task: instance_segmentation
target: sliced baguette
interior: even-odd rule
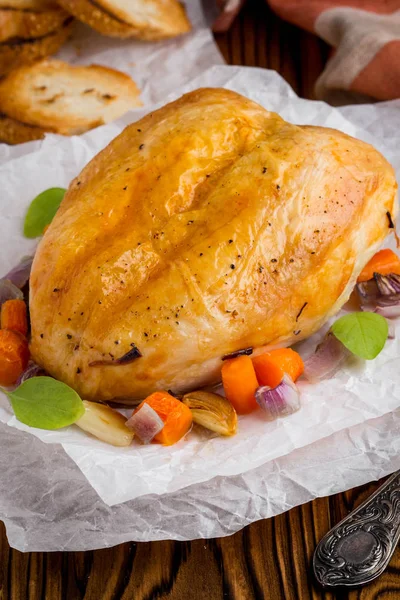
[[[36,11],[38,12],[51,9],[55,9],[57,6],[57,2],[54,0],[0,0],[0,8],[6,9],[17,10],[21,10]]]
[[[19,9],[1,8],[1,1],[0,4],[0,42],[15,39],[28,39],[42,37],[59,29],[61,29],[63,24],[68,17],[68,13],[59,7],[48,8],[44,10],[30,9]]]
[[[12,145],[18,144],[40,139],[43,139],[46,132],[43,128],[28,125],[10,118],[5,115],[0,114],[0,143],[6,143]]]
[[[0,76],[4,76],[11,71],[23,65],[32,63],[39,59],[49,56],[57,52],[59,49],[68,38],[72,30],[72,23],[73,19],[70,16],[63,24],[61,28],[51,33],[39,38],[23,39],[15,39],[9,40],[0,44]]]
[[[181,4],[178,0],[58,0],[60,5],[78,19],[84,22],[104,35],[123,38],[132,37],[145,40],[160,40],[180,35],[190,31],[191,25]]]
[[[132,108],[141,106],[138,87],[129,76],[118,71],[97,65],[85,66],[72,66],[59,60],[49,59],[16,69],[0,82],[0,112],[3,116],[0,126],[0,139],[9,143],[19,143],[25,134],[30,140],[36,133],[38,140],[46,131],[67,135],[79,134],[107,122],[114,120]]]

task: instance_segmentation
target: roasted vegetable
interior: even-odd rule
[[[226,360],[223,365],[221,372],[223,385],[227,399],[231,402],[238,414],[246,414],[251,412],[257,408],[255,396],[255,392],[258,387],[258,382],[252,361],[249,356],[244,355],[233,359]]]
[[[157,413],[164,423],[164,427],[153,438],[154,441],[168,446],[174,444],[187,434],[192,425],[192,415],[188,407],[179,400],[164,391],[159,391],[152,394],[143,401],[137,410],[139,410],[146,403]]]
[[[231,403],[226,399],[218,394],[201,391],[195,391],[186,394],[183,398],[182,402],[190,408],[194,422],[212,431],[224,436],[229,436],[234,435],[237,431],[237,414]]]
[[[85,413],[76,423],[80,428],[96,437],[102,441],[112,445],[121,447],[130,445],[135,434],[126,426],[126,419],[118,412],[105,405],[84,400]]]
[[[0,385],[7,386],[14,384],[26,368],[28,364],[30,355],[29,350],[28,343],[25,337],[18,332],[2,329],[0,332]]]
[[[28,334],[27,307],[23,299],[9,299],[1,305],[1,329],[7,329],[18,332],[25,336]]]

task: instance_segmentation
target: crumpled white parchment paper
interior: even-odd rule
[[[354,361],[330,381],[312,385],[301,382],[302,410],[286,419],[267,424],[258,414],[241,418],[238,436],[228,439],[193,434],[172,448],[133,446],[127,449],[115,449],[87,436],[75,427],[56,432],[29,429],[15,420],[4,396],[0,399],[0,420],[14,428],[1,425],[0,482],[7,476],[0,489],[0,516],[5,521],[11,545],[23,550],[66,550],[105,547],[128,540],[187,539],[230,534],[252,521],[279,513],[314,497],[340,491],[379,477],[400,467],[398,458],[400,411],[394,412],[400,405],[400,321],[397,325],[397,339],[389,341],[380,356],[373,362]],[[6,150],[0,168],[2,252],[0,256],[0,275],[35,245],[21,236],[22,217],[32,197],[50,186],[66,186],[90,158],[95,154],[126,125],[146,113],[147,109],[133,111],[118,121],[75,138],[47,137],[44,141]],[[400,124],[399,102],[334,109],[322,103],[300,100],[277,73],[258,69],[216,66],[203,73],[179,90],[173,91],[169,99],[200,86],[224,86],[244,94],[292,122],[318,124],[337,128],[372,143],[382,151],[400,173],[400,151],[396,146],[396,133]],[[306,353],[315,347],[317,337],[302,346]]]

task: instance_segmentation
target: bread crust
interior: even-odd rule
[[[161,12],[158,23],[135,19],[133,11],[124,11],[115,6],[113,2],[101,0],[59,0],[59,4],[79,20],[85,23],[104,35],[121,38],[128,38],[133,37],[147,41],[155,41],[177,36],[190,31],[191,27],[190,23],[181,4],[175,0],[169,0],[169,8]],[[143,5],[147,4],[142,0]]]
[[[0,44],[0,76],[4,76],[13,70],[23,65],[30,64],[37,60],[56,53],[65,42],[71,34],[73,23],[73,18],[68,18],[63,24],[61,28],[40,38],[32,38],[24,40],[16,39]]]
[[[47,10],[54,10],[59,6],[55,0],[0,0],[0,9],[23,10],[41,12]]]
[[[36,140],[43,139],[46,132],[45,129],[20,122],[6,116],[7,115],[0,114],[0,143],[5,143],[10,145],[14,145]]]
[[[4,8],[0,8],[0,43],[14,38],[27,39],[42,37],[61,28],[68,17],[68,13],[62,9],[57,7],[43,11],[31,10],[24,10]]]

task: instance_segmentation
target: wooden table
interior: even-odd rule
[[[8,547],[3,525],[0,531],[0,600],[155,600],[160,598],[172,600],[334,600],[400,600],[400,550],[396,553],[386,573],[370,586],[359,591],[334,594],[320,591],[314,585],[310,570],[310,562],[316,544],[326,531],[376,489],[377,482],[333,497],[319,499],[271,519],[252,524],[237,534],[227,538],[186,542],[127,543],[112,549],[81,553],[41,553],[23,554]],[[229,33],[217,36],[217,41],[228,63],[270,68],[279,71],[300,96],[312,98],[314,84],[326,60],[328,48],[315,37],[281,21],[275,17],[261,0],[249,0],[246,8]]]

